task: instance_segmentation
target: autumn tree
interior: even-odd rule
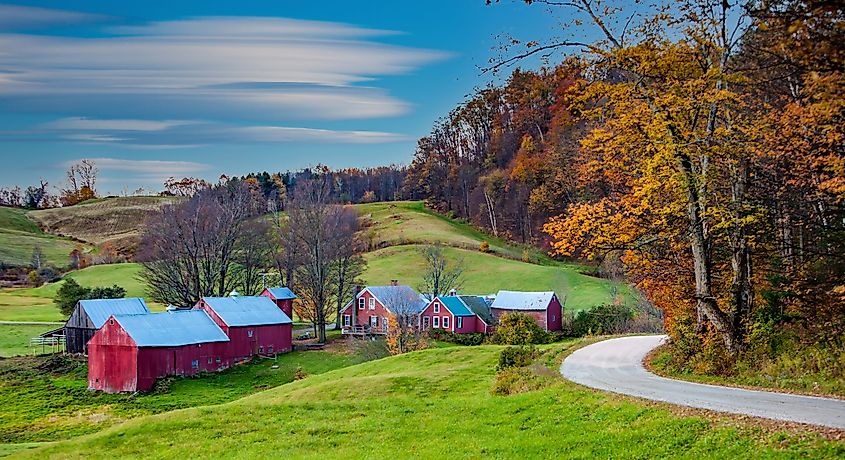
[[[395,288],[388,291],[381,300],[386,304],[390,306],[391,312],[388,318],[387,331],[385,340],[390,354],[395,355],[427,348],[428,344],[424,333],[420,330],[419,319],[420,305],[422,301],[412,290]]]
[[[63,206],[71,206],[84,201],[95,198],[97,194],[95,187],[99,172],[94,160],[84,159],[78,162],[71,164],[66,172],[66,176],[67,180],[65,188],[61,190],[61,195],[60,199]]]

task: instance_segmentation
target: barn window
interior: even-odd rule
[[[551,320],[554,322],[556,318],[555,314],[554,316],[553,314]]]
[[[110,325],[114,325],[114,319],[109,319],[109,323]]]
[[[435,302],[433,308],[433,313],[440,313],[440,304]]]
[[[268,349],[268,353],[273,353],[274,348],[272,347],[274,346],[269,346]]]
[[[456,328],[460,329],[463,328],[463,317],[457,317],[456,320]]]
[[[351,315],[344,315],[344,326],[350,326],[351,324]]]
[[[444,329],[448,329],[449,327],[449,317],[447,316],[443,316],[442,319],[442,324]]]
[[[440,326],[439,322],[440,318],[441,317],[435,316],[433,317],[432,318],[432,327],[435,328],[439,328]]]
[[[210,364],[212,364],[213,360],[212,357],[208,357],[207,359],[207,363]]]
[[[359,298],[358,301],[358,306],[359,310],[364,310],[365,308],[365,299],[363,298]]]
[[[370,298],[369,301],[369,309],[371,310],[375,310],[375,300],[374,298]]]
[[[221,363],[221,359],[220,357],[216,357],[215,361],[216,361],[217,364],[220,364]]]
[[[265,347],[261,346],[259,348],[259,354],[263,354],[264,350],[264,348]]]
[[[249,338],[253,337],[253,330],[248,330],[248,336]]]
[[[198,369],[199,367],[199,360],[192,360],[192,369]]]

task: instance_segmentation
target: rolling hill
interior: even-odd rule
[[[75,247],[80,247],[85,251],[90,251],[92,247],[74,241],[70,239],[46,233],[33,221],[27,217],[27,211],[15,208],[0,207],[0,263],[18,266],[31,264],[34,247],[40,247],[45,257],[47,265],[62,267],[69,265],[69,254]]]
[[[724,418],[712,420],[696,416],[677,416],[663,406],[643,403],[590,390],[560,379],[553,369],[536,369],[533,383],[543,388],[509,396],[490,396],[500,346],[431,349],[378,360],[316,375],[225,404],[187,409],[134,419],[101,432],[18,453],[25,458],[104,458],[127,457],[176,458],[189,451],[193,458],[218,458],[233,455],[245,458],[549,458],[647,458],[680,456],[694,458],[840,457],[845,454],[845,445],[810,434],[773,433],[736,425]]]

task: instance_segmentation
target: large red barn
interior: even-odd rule
[[[293,300],[297,299],[297,297],[292,290],[286,287],[278,287],[274,288],[266,288],[260,295],[268,298],[272,300],[289,318],[293,318]]]
[[[504,314],[511,312],[519,312],[533,317],[540,327],[548,331],[561,331],[561,324],[562,306],[555,293],[550,291],[542,292],[499,291],[490,308],[492,314],[497,320]]]
[[[230,366],[232,362],[229,351],[229,338],[204,311],[174,311],[165,313],[125,314],[112,315],[94,335],[88,343],[88,363],[89,389],[100,390],[110,393],[148,391],[154,386],[156,379],[171,375],[191,375],[203,371],[216,371]]]
[[[292,320],[270,298],[259,296],[232,296],[228,297],[203,297],[194,308],[204,310],[229,338],[230,355],[236,362],[248,360],[257,355],[289,352],[292,348]]]

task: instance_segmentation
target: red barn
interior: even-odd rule
[[[368,286],[357,294],[353,300],[346,304],[341,311],[344,334],[385,334],[387,330],[389,317],[399,313],[409,316],[416,325],[416,318],[429,302],[420,296],[421,295],[407,285],[399,285],[395,280],[390,286]]]
[[[247,360],[257,355],[290,352],[292,348],[292,320],[267,297],[257,296],[232,296],[228,297],[205,297],[194,307],[205,311],[230,339],[230,354],[235,362]]]
[[[268,298],[272,300],[289,318],[293,318],[293,300],[298,298],[288,287],[278,287],[276,288],[266,288],[260,295]]]
[[[529,315],[535,319],[538,325],[548,331],[561,331],[561,322],[562,306],[554,292],[530,292],[508,291],[499,291],[490,308],[492,314],[497,320],[504,314],[510,312],[517,312]]]
[[[173,375],[191,375],[203,371],[216,371],[230,366],[232,361],[228,351],[229,339],[204,311],[175,311],[166,313],[124,314],[112,315],[88,342],[88,369],[89,389],[100,390],[109,393],[144,391],[150,390],[158,378]]]
[[[466,295],[462,296],[453,295],[451,296],[440,296],[431,301],[420,315],[420,326],[422,330],[438,328],[459,334],[472,333],[491,333],[494,321],[488,306],[483,297]]]

